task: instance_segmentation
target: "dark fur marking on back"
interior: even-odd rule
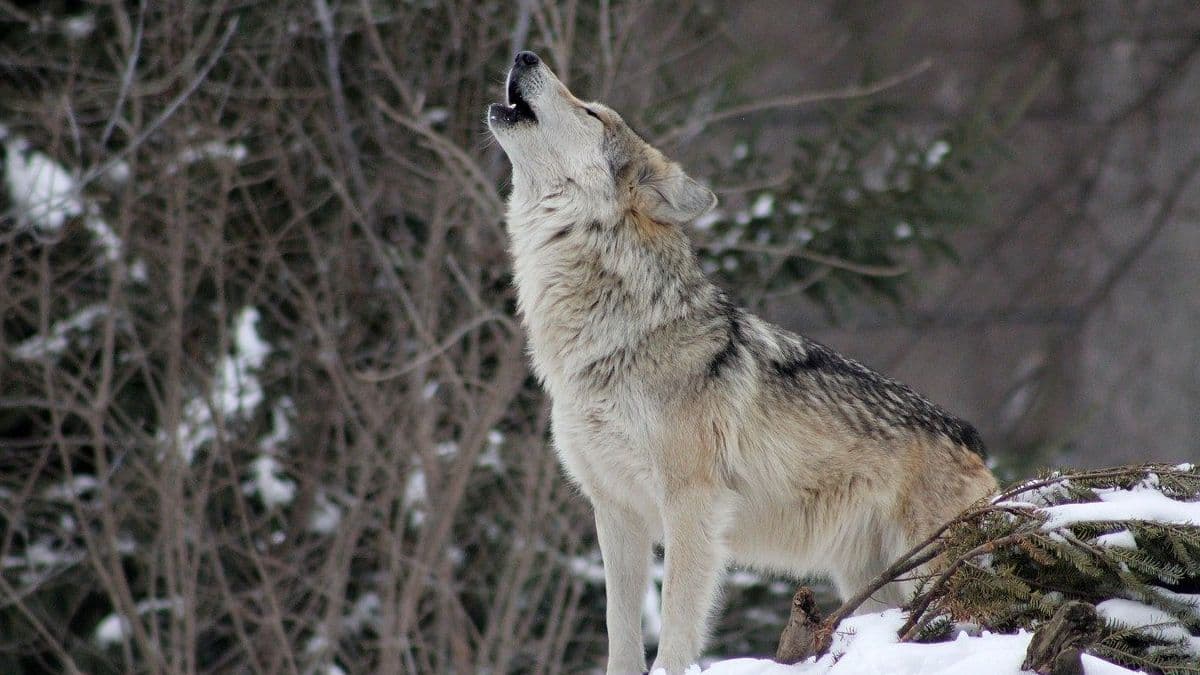
[[[778,376],[785,379],[794,377],[802,371],[822,371],[845,375],[851,375],[845,363],[831,357],[830,352],[815,345],[809,345],[803,354],[797,354],[786,360],[773,362],[772,366]]]
[[[786,354],[784,359],[771,361],[770,365],[776,377],[789,386],[808,387],[837,412],[849,427],[858,433],[877,435],[888,427],[917,429],[942,436],[982,457],[986,457],[986,449],[978,432],[972,425],[943,411],[909,387],[842,356],[821,344],[806,340],[803,346]],[[860,401],[871,411],[865,416],[853,406],[839,404],[839,401]]]
[[[950,438],[957,443],[967,448],[982,458],[986,458],[987,454],[986,447],[980,435],[972,424],[956,418],[949,418]]]
[[[727,318],[727,344],[711,358],[708,364],[707,370],[709,378],[716,378],[720,376],[722,369],[731,364],[737,359],[739,347],[744,343],[745,339],[741,317],[738,310],[726,300],[722,298],[721,307]]]

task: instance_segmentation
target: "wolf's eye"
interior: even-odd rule
[[[601,120],[599,116],[596,112],[589,108],[584,107],[584,109],[587,114],[597,119],[597,120]]]

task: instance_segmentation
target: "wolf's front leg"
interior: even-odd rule
[[[640,674],[646,670],[641,621],[641,601],[647,585],[651,548],[650,537],[644,521],[639,515],[624,507],[597,503],[594,507],[597,532],[602,555],[606,587],[606,622],[609,651],[607,669],[608,675]]]
[[[724,550],[720,540],[723,520],[717,496],[712,489],[694,488],[667,495],[663,511],[665,565],[662,600],[662,630],[658,654],[652,669],[664,668],[671,675],[680,674],[699,657],[707,635],[707,623],[716,601],[719,581],[724,568]]]

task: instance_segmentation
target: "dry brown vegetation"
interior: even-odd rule
[[[536,34],[564,71],[612,89],[616,69],[642,67],[661,53],[618,57],[646,3],[596,8],[529,3],[113,3],[43,10],[1,4],[3,106],[9,140],[77,171],[81,203],[58,228],[21,221],[18,204],[5,204],[0,283],[4,320],[0,525],[1,668],[7,672],[461,672],[559,672],[600,645],[595,616],[580,609],[592,588],[567,566],[591,548],[584,505],[562,481],[548,446],[544,405],[527,380],[522,335],[511,314],[499,187],[505,164],[483,138],[482,111],[497,95],[510,48]],[[677,49],[688,11],[675,26],[659,27],[662,51]],[[110,227],[120,247],[106,254],[96,223]],[[656,78],[646,71],[625,97],[644,96]],[[598,27],[599,44],[573,41],[583,24]],[[96,25],[74,36],[70,18],[85,15]],[[255,333],[268,351],[254,357]],[[601,58],[572,59],[581,50]]]

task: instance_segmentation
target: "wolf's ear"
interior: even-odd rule
[[[637,205],[643,213],[654,220],[683,225],[705,214],[716,206],[717,199],[714,193],[690,177],[674,162],[653,162],[646,165],[637,174],[634,187]]]

